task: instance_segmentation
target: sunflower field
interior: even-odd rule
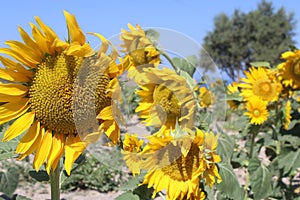
[[[138,25],[128,24],[128,28],[122,29],[118,39],[122,44],[118,45],[100,34],[92,32],[88,33],[99,39],[100,45],[95,51],[87,40],[74,15],[64,11],[68,33],[65,40],[59,38],[55,32],[37,16],[36,23],[30,23],[31,35],[19,26],[19,32],[23,41],[10,40],[5,42],[7,48],[0,48],[0,123],[2,127],[0,150],[0,190],[3,194],[0,199],[29,199],[14,194],[20,177],[32,176],[35,180],[49,183],[51,188],[51,199],[58,200],[62,189],[69,190],[76,188],[90,188],[103,192],[118,190],[123,191],[116,199],[143,199],[232,199],[236,200],[261,199],[300,199],[300,109],[300,50],[291,46],[281,55],[282,63],[277,66],[272,66],[266,62],[254,62],[238,82],[229,83],[216,73],[204,71],[200,69],[197,55],[192,50],[188,56],[181,56],[179,48],[168,49],[162,41],[164,31],[145,29]],[[20,161],[29,164],[24,172],[16,165],[8,165]],[[168,31],[169,38],[179,36]]]

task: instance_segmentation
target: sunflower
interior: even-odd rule
[[[208,90],[207,88],[203,87],[202,86],[199,90],[200,92],[199,96],[200,104],[201,107],[206,108],[210,107],[213,103],[214,105],[214,97],[213,93]]]
[[[147,38],[144,30],[138,25],[135,27],[130,24],[128,24],[129,31],[122,29],[122,32],[120,38],[123,43],[121,46],[126,54],[124,61],[124,68],[128,70],[128,75],[130,79],[134,79],[139,78],[138,74],[142,71],[143,67],[157,67],[160,62],[159,52],[156,49],[153,43]]]
[[[0,53],[5,53],[5,57],[0,56],[0,60],[5,67],[0,70],[0,78],[6,81],[0,84],[0,124],[15,120],[7,130],[4,135],[3,141],[8,141],[26,132],[18,144],[16,151],[19,155],[19,159],[22,159],[35,151],[33,166],[37,171],[45,161],[48,174],[51,169],[55,169],[61,157],[65,154],[65,170],[70,174],[72,164],[85,148],[90,143],[99,137],[98,124],[94,113],[98,114],[103,108],[111,103],[111,99],[106,93],[108,86],[116,75],[119,68],[114,62],[117,54],[113,50],[109,55],[105,55],[109,44],[100,34],[94,34],[102,40],[102,45],[98,53],[92,50],[77,22],[74,15],[64,12],[69,33],[69,38],[67,42],[60,40],[54,31],[37,17],[35,18],[39,27],[31,23],[32,37],[19,26],[19,31],[24,43],[17,41],[7,41],[8,48],[1,48]],[[93,116],[96,122],[88,118]],[[13,59],[7,58],[9,55]]]
[[[258,97],[256,96],[254,96],[249,99],[248,100],[246,107],[247,107],[248,112],[245,113],[245,115],[250,116],[248,117],[252,120],[250,122],[251,124],[260,125],[265,121],[266,121],[268,117],[267,102],[263,101]]]
[[[160,191],[166,189],[168,199],[205,199],[205,195],[200,188],[200,180],[205,180],[211,187],[215,182],[213,175],[215,175],[220,183],[221,180],[215,163],[220,161],[220,157],[216,155],[215,150],[217,143],[217,137],[213,136],[198,129],[194,131],[186,128],[183,129],[177,128],[168,135],[161,133],[153,135],[148,138],[149,142],[145,147],[142,153],[145,159],[142,168],[149,170],[145,176],[142,184],[148,184],[148,188],[153,186],[154,190],[153,197]]]
[[[245,72],[246,78],[244,78],[240,79],[245,83],[241,83],[238,85],[241,89],[241,94],[246,100],[251,97],[253,96],[257,96],[261,98],[262,100],[267,101],[275,101],[277,100],[282,88],[281,84],[274,79],[269,74],[273,75],[271,71],[262,67],[257,67],[259,68],[252,67],[249,72]]]
[[[237,82],[233,82],[227,86],[227,93],[228,95],[232,95],[236,93],[239,93],[238,84]],[[238,106],[239,106],[240,102],[236,100],[227,100],[227,103],[231,109],[236,110],[237,110]]]
[[[137,136],[136,134],[130,135],[127,132],[123,141],[123,149],[122,153],[124,157],[126,164],[133,175],[140,174],[141,160],[140,152],[142,151],[142,146],[144,142],[143,140],[138,140]]]
[[[300,89],[300,50],[297,50],[293,51],[289,51],[282,54],[281,57],[282,59],[286,60],[286,61],[278,65],[278,67],[277,67],[280,74],[279,77],[280,81],[281,79],[283,84],[285,87],[291,86],[294,89]]]
[[[140,100],[138,106],[135,111],[139,112],[139,116],[144,119],[145,126],[150,126],[163,129],[167,131],[175,127],[177,120],[182,127],[189,127],[191,128],[194,124],[194,116],[196,107],[196,103],[194,100],[193,94],[186,82],[184,78],[178,75],[172,70],[168,68],[159,69],[157,68],[144,68],[143,73],[140,74],[140,79],[137,83],[140,88],[136,92],[141,99]]]
[[[285,118],[284,129],[287,130],[291,121],[291,102],[289,100],[286,102],[285,113]]]

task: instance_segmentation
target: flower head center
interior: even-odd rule
[[[257,80],[255,84],[254,82],[253,89],[254,94],[264,99],[265,100],[269,100],[273,99],[276,95],[276,85],[275,83],[271,83],[271,81],[266,79],[259,79],[261,80]]]
[[[69,56],[63,53],[56,56],[48,56],[38,67],[34,79],[30,88],[31,107],[33,111],[35,111],[36,118],[40,120],[41,124],[46,128],[59,133],[67,134],[77,132],[77,124],[76,123],[81,121],[86,123],[86,129],[90,128],[87,122],[92,120],[86,118],[92,109],[94,115],[110,101],[110,99],[105,97],[105,91],[109,81],[108,76],[103,76],[101,77],[93,75],[93,70],[90,70],[90,77],[88,73],[86,77],[90,78],[82,84],[74,84],[78,79],[77,75],[80,68],[87,60],[81,57]],[[89,89],[94,87],[95,91],[90,91]],[[89,102],[93,96],[93,102]],[[76,112],[74,112],[74,106],[76,106]],[[96,86],[91,85],[94,81]],[[75,96],[80,94],[80,98]],[[74,96],[74,90],[76,91]]]
[[[255,117],[259,117],[261,114],[260,110],[256,109],[254,109],[253,114]]]
[[[154,103],[159,109],[156,110],[161,113],[158,114],[161,115],[166,115],[167,119],[177,120],[176,119],[176,118],[180,118],[180,113],[181,115],[179,101],[175,94],[169,89],[166,86],[162,85],[157,85],[155,89],[153,95]]]

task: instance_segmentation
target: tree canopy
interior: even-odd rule
[[[293,31],[296,24],[293,13],[287,13],[284,6],[277,10],[275,10],[271,2],[267,2],[264,0],[259,3],[257,9],[248,13],[244,13],[236,9],[231,17],[223,13],[215,17],[214,22],[214,29],[212,32],[208,32],[204,39],[203,47],[208,52],[201,52],[199,54],[208,53],[220,69],[228,74],[229,77],[233,80],[237,80],[240,76],[240,71],[246,69],[251,66],[251,62],[265,61],[273,65],[280,63],[280,54],[288,49],[289,47],[294,45],[293,37],[295,34]],[[200,60],[200,66],[204,68],[208,68],[211,66],[205,66],[207,62]]]

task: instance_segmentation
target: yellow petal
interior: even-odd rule
[[[106,53],[106,50],[107,52],[109,46],[109,42],[105,37],[98,33],[89,32],[88,34],[94,35],[94,36],[98,37],[101,41],[102,43],[100,48],[99,53],[101,52]]]
[[[23,74],[22,73],[13,71],[14,70],[0,68],[0,78],[5,80],[17,82],[28,82],[29,80],[30,79]]]
[[[40,123],[41,122],[37,121],[33,123],[26,134],[23,137],[20,141],[18,147],[17,145],[16,153],[23,154],[29,150],[33,145],[35,141],[38,137],[40,134]]]
[[[23,57],[23,55],[18,52],[13,50],[9,48],[0,48],[0,53],[6,54],[14,58],[23,64],[27,66],[32,68],[36,68],[36,65],[39,63],[37,62],[32,62]]]
[[[69,55],[71,55],[81,57],[87,57],[91,56],[95,54],[94,50],[91,48],[89,44],[80,45],[79,43],[71,43],[68,49],[67,50],[66,54]]]
[[[0,84],[0,96],[1,94],[3,95],[20,96],[26,94],[28,91],[28,87],[20,84]]]
[[[48,39],[45,38],[45,37],[40,31],[34,24],[30,23],[30,25],[32,29],[32,35],[36,42],[39,46],[39,47],[42,51],[42,52],[46,53],[45,52],[51,53],[50,49],[48,49],[49,45],[47,43],[51,42],[46,40]]]
[[[4,43],[11,47],[11,49],[15,51],[16,52],[20,53],[23,57],[24,58],[30,62],[34,63],[38,63],[40,62],[42,57],[38,54],[39,52],[34,49],[33,49],[26,45],[18,41],[16,41],[10,40],[12,41],[7,41]]]
[[[44,128],[42,128],[38,133],[37,131],[37,136],[35,140],[29,148],[28,150],[27,150],[22,154],[18,157],[18,160],[21,160],[33,153],[39,146],[42,140],[44,133]]]
[[[3,138],[2,141],[8,141],[18,136],[28,129],[33,122],[35,115],[35,113],[34,112],[30,112],[25,114],[19,118],[10,126],[9,127],[5,133]]]
[[[77,42],[81,45],[83,45],[85,42],[85,36],[81,29],[80,28],[76,20],[75,16],[65,11],[64,10],[64,14],[65,16],[68,29],[70,35],[72,40],[71,42]]]
[[[39,170],[40,166],[45,162],[50,152],[52,143],[52,131],[47,130],[40,144],[40,145],[37,150],[36,154],[34,158],[33,165],[36,170]]]
[[[1,124],[16,118],[20,116],[28,110],[29,106],[27,105],[29,101],[29,99],[21,99],[20,101],[16,102],[9,103],[5,103],[5,104],[0,106],[0,124]]]
[[[64,163],[65,169],[68,175],[70,175],[72,167],[72,165],[79,156],[82,153],[85,148],[85,147],[84,143],[82,143],[80,138],[78,134],[75,138],[73,135],[69,135],[69,136],[66,143],[65,150],[65,159]],[[75,144],[76,142],[77,144],[76,148],[72,148],[72,144]],[[77,148],[80,147],[82,148]],[[81,146],[80,144],[81,142]]]
[[[1,61],[3,65],[12,70],[18,71],[19,72],[29,77],[33,77],[33,72],[30,71],[26,69],[20,64],[11,60],[8,58],[0,56],[0,61]]]
[[[43,56],[43,52],[40,49],[37,43],[34,41],[32,39],[21,27],[18,27],[20,34],[22,38],[26,45],[32,48],[33,49],[35,49],[38,55]]]
[[[110,106],[105,107],[104,109],[102,109],[100,113],[97,117],[98,118],[104,120],[114,120],[113,115],[112,107]]]
[[[38,24],[41,28],[41,29],[45,34],[50,41],[51,43],[57,38],[58,38],[56,34],[50,27],[46,25],[41,21],[39,17],[35,17],[36,20]]]
[[[63,134],[54,134],[54,136],[52,138],[52,143],[50,152],[48,156],[48,160],[47,162],[46,169],[49,175],[50,172],[50,168],[55,169],[55,161],[56,163],[58,159],[59,160],[63,153],[65,141],[65,135]]]

